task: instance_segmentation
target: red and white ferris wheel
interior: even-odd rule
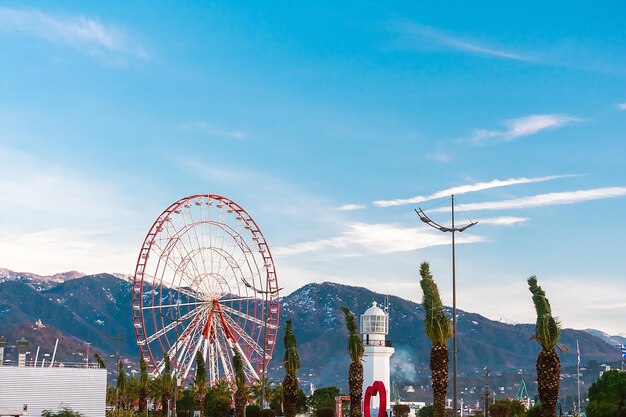
[[[197,352],[201,353],[206,363],[207,379],[211,385],[224,378],[232,385],[235,379],[232,360],[235,350],[241,354],[249,382],[256,380],[266,368],[273,351],[277,335],[279,315],[279,288],[274,264],[268,244],[256,223],[244,209],[230,199],[218,195],[202,194],[183,198],[170,205],[154,222],[141,247],[134,276],[132,300],[133,308],[133,319],[138,345],[150,372],[156,376],[165,371],[164,355],[168,354],[172,368],[178,378],[184,380],[193,378]]]

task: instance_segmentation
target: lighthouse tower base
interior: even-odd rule
[[[386,395],[388,400],[388,404],[391,404],[390,399],[390,358],[396,349],[390,346],[385,346],[384,339],[381,346],[365,344],[364,349],[363,365],[364,371],[364,382],[363,393],[367,387],[372,385],[374,381],[381,381],[385,384]],[[370,406],[372,410],[378,409],[378,398],[374,398]],[[376,343],[381,341],[370,341],[370,343]]]

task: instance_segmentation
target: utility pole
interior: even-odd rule
[[[454,195],[451,195],[451,227],[443,226],[435,222],[428,217],[420,207],[416,211],[421,221],[433,228],[445,232],[451,232],[452,236],[452,280],[453,302],[452,324],[453,332],[453,400],[454,416],[456,417],[458,412],[458,367],[457,330],[456,319],[457,315],[456,302],[456,279],[455,256],[455,233],[464,231],[477,224],[477,222],[472,222],[460,228],[455,227]]]
[[[489,417],[489,396],[490,392],[489,381],[489,369],[487,366],[485,369],[485,396],[484,415],[485,417]]]
[[[120,343],[128,339],[121,337],[121,331],[119,323],[117,329],[117,337],[112,336],[105,331],[105,336],[110,339],[117,343],[116,356],[116,365],[117,369],[116,386],[116,410],[119,410],[119,388],[117,383],[119,380],[120,358]]]
[[[89,350],[91,343],[92,342],[85,342],[87,346],[86,353],[86,365],[88,369],[89,367]]]

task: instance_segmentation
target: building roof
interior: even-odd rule
[[[385,312],[381,308],[377,306],[377,302],[373,300],[372,306],[363,313],[364,316],[386,316]]]

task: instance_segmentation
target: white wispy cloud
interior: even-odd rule
[[[476,203],[460,204],[456,206],[458,210],[470,211],[487,210],[518,209],[555,205],[572,204],[581,202],[626,196],[626,187],[606,187],[594,189],[565,192],[561,192],[549,193],[526,197],[497,201],[492,201]],[[450,210],[447,208],[439,208],[432,211],[443,212]]]
[[[285,256],[325,250],[331,250],[334,257],[357,256],[368,254],[383,254],[410,251],[433,246],[450,244],[449,236],[427,228],[394,224],[370,224],[354,222],[348,225],[346,230],[339,235],[329,238],[300,243],[285,247],[279,247],[273,251],[276,255]],[[481,237],[468,235],[460,237],[459,243],[474,243],[483,241]]]
[[[392,30],[408,37],[408,43],[402,46],[408,49],[421,50],[449,50],[504,59],[520,61],[533,61],[532,57],[527,55],[514,52],[472,39],[451,34],[425,25],[404,21],[399,21],[391,23]]]
[[[509,141],[517,138],[535,134],[547,129],[554,129],[579,120],[579,119],[568,115],[554,114],[539,114],[537,115],[530,115],[514,119],[505,120],[503,123],[507,128],[503,130],[494,130],[476,129],[472,138],[472,142],[477,143],[484,143],[492,141]]]
[[[617,105],[618,109],[622,110],[626,110],[626,103],[620,103]]]
[[[187,131],[196,131],[204,134],[210,136],[214,136],[226,138],[230,139],[243,140],[248,138],[249,136],[246,132],[242,130],[230,129],[224,129],[219,127],[214,124],[208,122],[202,121],[196,122],[186,122],[181,125],[182,130]]]
[[[357,204],[346,204],[335,208],[335,210],[342,211],[351,211],[364,209],[366,207],[365,205]]]
[[[499,225],[506,226],[525,222],[529,220],[529,219],[525,217],[505,216],[488,218],[476,219],[471,219],[474,221],[478,221],[482,225],[488,224],[495,225]]]
[[[105,25],[97,20],[83,16],[66,16],[54,15],[35,9],[21,9],[5,7],[0,7],[0,31],[18,35],[36,37],[47,41],[69,45],[89,54],[101,58],[103,53],[113,53],[117,55],[131,55],[146,58],[147,54],[141,46],[130,38],[124,31],[111,25]]]
[[[537,183],[562,178],[570,177],[574,175],[555,175],[549,176],[530,178],[521,177],[502,180],[497,179],[490,181],[457,186],[448,188],[426,196],[417,196],[405,199],[383,200],[379,200],[372,203],[376,206],[381,207],[399,206],[410,204],[414,204],[422,202],[450,196],[480,191],[490,189],[522,184]]]

